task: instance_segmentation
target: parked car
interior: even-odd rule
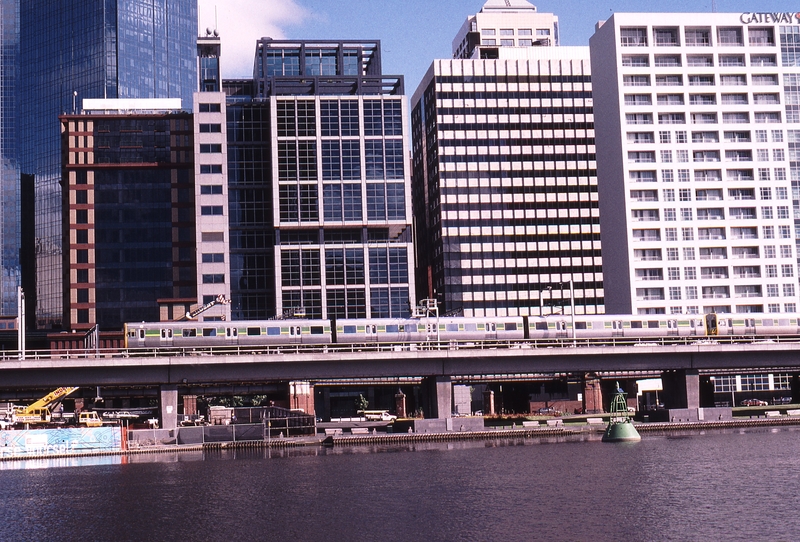
[[[777,405],[782,404],[791,404],[792,402],[792,397],[781,397],[777,398],[773,398],[773,404]]]
[[[767,402],[762,400],[752,398],[750,399],[746,399],[742,401],[741,401],[740,405],[743,406],[767,406],[768,404]]]

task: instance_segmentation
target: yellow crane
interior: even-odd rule
[[[78,387],[60,387],[30,405],[23,407],[15,406],[12,415],[12,423],[17,424],[47,424],[51,422],[52,410],[55,407],[67,396],[79,389]]]

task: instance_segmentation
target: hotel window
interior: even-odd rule
[[[763,200],[770,200],[772,199],[772,195],[771,188],[769,187],[761,187],[760,190],[760,198]]]
[[[778,76],[774,74],[754,74],[751,76],[753,85],[766,85],[770,86],[774,85],[778,85]]]
[[[710,33],[710,28],[686,28],[684,33],[686,46],[711,46]]]
[[[515,43],[516,42],[512,39],[502,39],[500,40],[500,44],[501,46],[510,47],[508,46],[513,47]]]
[[[662,190],[664,201],[667,202],[675,201],[675,193],[674,189],[664,189]]]
[[[649,57],[646,55],[622,55],[622,65],[625,67],[649,67]]]
[[[748,99],[747,94],[721,94],[721,103],[724,105],[744,105],[748,104]]]
[[[773,160],[776,161],[784,161],[785,159],[785,154],[783,149],[773,149]]]
[[[671,163],[672,161],[672,151],[668,150],[661,150],[660,153],[661,162],[664,163]],[[663,176],[663,170],[662,172],[662,178]]]
[[[761,105],[777,105],[780,103],[778,94],[761,94],[753,93],[753,100],[754,104]]]
[[[766,55],[752,54],[750,57],[750,65],[753,67],[767,67],[776,66],[777,64],[775,55]]]
[[[532,29],[528,28],[522,28],[517,30],[517,32],[519,36],[532,36]]]
[[[623,86],[650,86],[650,80],[649,75],[623,75]]]
[[[664,229],[665,237],[665,241],[671,242],[674,241],[678,241],[677,228],[666,228]]]
[[[685,189],[681,188],[683,189],[679,189],[679,201],[685,202],[687,201],[691,201],[691,189]]]
[[[786,187],[777,187],[775,188],[776,194],[776,199],[780,200],[784,200],[788,199],[788,191]]]
[[[696,268],[694,267],[684,267],[684,280],[696,280]]]
[[[722,67],[740,67],[745,66],[744,55],[719,55],[719,65]]]
[[[651,95],[647,94],[624,94],[624,101],[625,105],[652,105]]]
[[[716,105],[716,94],[690,94],[689,99],[690,105]]]
[[[514,29],[505,28],[501,28],[500,31],[500,35],[503,36],[513,36],[514,34]]]
[[[689,299],[697,299],[697,287],[695,286],[688,286],[684,289],[686,289],[686,298]],[[687,311],[691,314],[695,314],[697,313],[696,309],[695,311],[691,311],[691,307],[687,307]]]
[[[742,46],[744,45],[741,27],[717,27],[717,33],[718,45],[723,46]]]
[[[765,28],[760,28],[748,27],[748,32],[749,44],[753,46],[774,46],[775,44],[773,28],[769,27]]]
[[[659,134],[659,140],[661,144],[667,144],[671,143],[671,132],[667,131],[660,131]]]
[[[777,265],[772,264],[774,265],[765,265],[765,274],[767,278],[777,278],[778,275],[777,270]],[[773,250],[774,252],[774,247]],[[774,253],[773,256],[774,258]]]
[[[654,28],[653,30],[655,45],[658,46],[679,46],[678,35],[678,28]]]
[[[758,168],[758,180],[761,181],[769,181],[770,179],[770,172],[769,168]]]
[[[496,35],[496,30],[494,29],[489,29],[485,28],[481,30],[481,34],[484,36],[492,36]]]
[[[720,85],[725,86],[747,86],[747,79],[746,75],[742,74],[721,74],[720,77]]]
[[[659,113],[658,117],[659,119],[659,124],[685,124],[686,122],[684,113]]]
[[[656,67],[681,67],[681,55],[655,55],[654,62]]]
[[[620,35],[621,45],[624,47],[642,47],[647,46],[647,29],[643,27],[636,28],[620,28]]]
[[[692,261],[695,260],[695,249],[692,247],[687,247],[683,248],[683,259],[688,261]]]
[[[687,138],[687,132],[685,131],[676,131],[675,134],[675,142],[679,144],[683,143],[687,143],[688,139]],[[680,158],[679,157],[678,161],[689,161],[687,160],[680,160]]]
[[[790,239],[791,237],[791,227],[787,225],[779,225],[778,228],[779,233],[779,237],[782,239]]]
[[[709,55],[687,55],[687,65],[690,67],[713,67],[714,65],[713,56]]]
[[[772,130],[771,133],[772,137],[772,141],[777,143],[782,142],[783,142],[783,131],[781,130]]]
[[[656,75],[656,86],[680,86],[683,84],[682,75]]]
[[[754,117],[755,123],[781,123],[781,116],[779,112],[755,112]]]
[[[681,298],[681,287],[669,287],[669,296],[670,300],[680,300]]]
[[[658,105],[684,105],[684,94],[657,94],[657,101]]]
[[[745,112],[727,112],[723,114],[723,123],[728,124],[744,124],[749,122],[749,113]]]
[[[674,170],[670,170],[666,169],[668,170],[661,170],[661,181],[667,183],[675,182],[674,181]],[[666,151],[662,151],[662,156],[663,158],[663,153]]]
[[[715,83],[715,76],[712,74],[703,74],[699,75],[689,75],[688,78],[690,86],[713,86]]]
[[[774,239],[775,237],[774,230],[774,226],[762,226],[762,237],[765,239]]]
[[[667,256],[667,260],[671,261],[675,261],[679,260],[679,252],[678,248],[674,247],[670,247],[666,249]]]
[[[665,208],[664,211],[664,220],[667,221],[676,221],[676,210],[673,208]]]
[[[626,113],[626,123],[634,125],[642,125],[653,124],[653,118],[651,113]]]

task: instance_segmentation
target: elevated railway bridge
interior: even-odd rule
[[[712,341],[678,337],[654,341],[560,339],[543,341],[400,344],[285,346],[256,348],[88,350],[26,352],[24,356],[8,350],[0,359],[0,398],[11,399],[30,390],[34,397],[40,390],[62,386],[76,386],[109,390],[135,390],[159,399],[163,427],[175,426],[179,395],[242,394],[266,394],[282,389],[309,397],[313,408],[314,384],[422,384],[428,396],[427,416],[442,418],[451,416],[452,384],[462,383],[530,381],[551,379],[567,375],[580,379],[614,379],[664,377],[664,398],[676,408],[696,409],[714,405],[701,404],[701,380],[714,375],[745,373],[800,373],[800,337],[764,340],[721,337]]]

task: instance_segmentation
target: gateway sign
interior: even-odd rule
[[[773,13],[760,12],[758,13],[742,13],[739,20],[744,24],[767,24],[771,23],[786,24],[791,24],[800,23],[800,13],[779,12]]]

